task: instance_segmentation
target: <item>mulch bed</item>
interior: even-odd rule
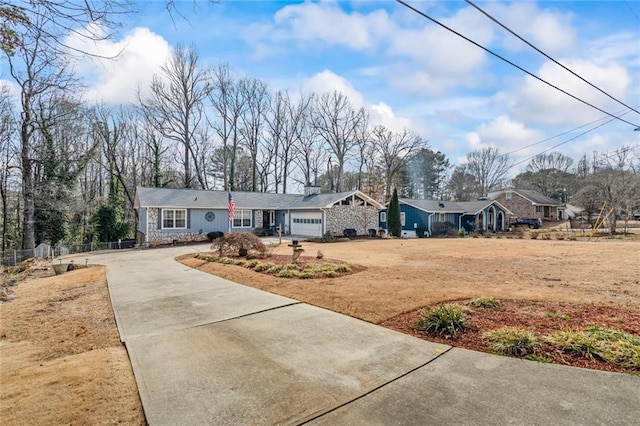
[[[447,338],[436,335],[428,335],[417,329],[415,325],[425,310],[421,309],[396,316],[383,322],[382,326],[426,340],[483,352],[491,352],[482,337],[483,333],[505,326],[517,326],[530,329],[539,337],[549,335],[556,331],[568,329],[583,329],[592,325],[618,329],[640,336],[640,311],[628,309],[591,305],[581,305],[565,303],[515,300],[501,300],[500,307],[491,309],[475,308],[470,306],[466,316],[467,323],[471,325],[470,329],[457,333],[455,337]],[[546,343],[541,343],[535,353],[548,359],[553,363],[607,371],[628,372],[624,369],[597,359],[589,359],[566,354]],[[466,300],[458,302],[464,304]]]

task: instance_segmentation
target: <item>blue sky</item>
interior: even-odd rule
[[[94,47],[100,54],[124,50],[120,58],[109,65],[87,62],[80,68],[90,85],[89,97],[115,103],[133,101],[137,84],[144,88],[177,43],[196,45],[203,66],[212,66],[226,61],[236,73],[264,79],[272,90],[343,91],[355,105],[369,109],[373,120],[398,130],[408,127],[429,141],[430,147],[443,152],[456,164],[470,151],[487,146],[499,147],[502,152],[513,152],[513,160],[524,163],[514,169],[514,174],[524,168],[527,158],[577,135],[578,131],[531,147],[527,146],[606,116],[544,85],[392,1],[308,2],[229,1],[213,4],[202,1],[177,1],[177,9],[186,19],[166,13],[163,0],[136,3],[141,12],[129,18],[116,39]],[[478,5],[529,41],[594,84],[633,107],[640,107],[640,1],[609,1],[495,2],[477,1]],[[412,5],[472,39],[577,96],[609,112],[617,113],[626,109],[575,78],[512,36],[463,1],[410,1]],[[615,121],[555,149],[577,159],[583,154],[615,150],[623,145],[639,145],[640,135],[631,125]],[[640,126],[640,114],[631,111],[623,117]]]

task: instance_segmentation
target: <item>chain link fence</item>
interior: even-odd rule
[[[45,244],[41,244],[34,249],[24,250],[8,250],[0,253],[0,266],[14,266],[30,258],[44,259],[48,258],[52,259],[63,256],[80,253],[84,253],[102,250],[107,250],[131,248],[135,247],[135,240],[127,240],[113,242],[95,243],[75,245],[62,245],[54,247]]]

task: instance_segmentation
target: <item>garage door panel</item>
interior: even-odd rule
[[[291,233],[295,235],[314,236],[321,237],[323,228],[322,219],[322,212],[291,212]]]

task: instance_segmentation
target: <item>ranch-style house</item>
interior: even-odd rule
[[[283,194],[248,192],[231,192],[235,205],[235,214],[233,220],[229,222],[228,191],[137,187],[134,206],[138,213],[137,243],[144,246],[171,243],[175,241],[203,241],[208,233],[213,231],[230,232],[248,232],[258,228],[273,230],[279,227],[284,233],[297,236],[320,237],[327,232],[341,235],[346,228],[355,229],[358,234],[367,234],[369,230],[378,228],[378,211],[382,208],[381,204],[360,191],[321,194],[318,187],[305,187],[305,194]]]
[[[435,234],[444,227],[456,232],[463,228],[466,232],[481,231],[504,231],[508,228],[507,217],[512,214],[509,210],[496,201],[488,200],[461,202],[410,199],[400,198],[399,203],[401,215],[402,236],[406,238],[413,238],[417,236],[416,231],[421,228],[427,237]],[[380,211],[379,224],[381,229],[387,230],[387,209]]]

